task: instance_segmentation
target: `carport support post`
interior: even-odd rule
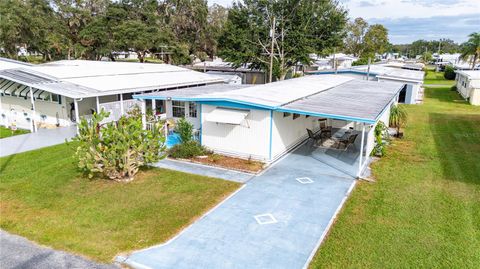
[[[120,104],[121,116],[125,115],[124,114],[124,109],[123,98],[123,94],[120,94]]]
[[[97,111],[96,112],[97,114],[100,113],[100,107],[99,98],[100,97],[96,96],[96,109]]]
[[[142,126],[143,130],[146,130],[146,103],[144,99],[141,99],[141,108],[142,122]]]
[[[76,124],[77,134],[79,134],[79,127],[78,125],[80,120],[79,118],[78,103],[77,99],[74,98],[74,102],[75,116],[75,120]]]
[[[364,143],[365,125],[366,124],[362,123],[362,128],[361,141],[360,152],[360,156],[358,172],[357,177],[359,178],[361,175],[363,164],[362,166],[363,160],[363,155]]]
[[[36,116],[36,110],[35,105],[33,92],[32,87],[29,87],[31,103],[32,107],[32,116],[31,120],[32,124],[31,128],[31,132],[37,132],[35,124]]]

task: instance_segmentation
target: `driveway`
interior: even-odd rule
[[[311,152],[308,147],[303,146],[288,155],[262,174],[250,180],[244,187],[171,240],[166,243],[133,253],[122,261],[135,268],[257,268],[304,268],[310,261],[336,215],[355,183],[353,178],[311,157]]]
[[[64,143],[66,139],[70,140],[72,138],[76,135],[76,126],[71,126],[67,127],[62,127],[51,129],[39,129],[38,132],[20,135],[13,136],[1,139],[0,140],[0,157],[6,156],[23,152]]]
[[[0,268],[5,269],[13,268],[18,269],[43,269],[66,268],[64,269],[77,268],[106,269],[120,269],[116,265],[99,264],[81,257],[61,251],[54,250],[50,248],[40,246],[20,236],[10,234],[0,229]]]

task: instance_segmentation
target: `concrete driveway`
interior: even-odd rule
[[[249,181],[244,187],[167,243],[136,252],[127,257],[124,263],[137,268],[261,268],[304,268],[310,261],[339,209],[355,184],[355,179],[312,158],[309,147],[303,146],[288,155],[265,172]]]
[[[66,139],[69,140],[76,135],[76,126],[69,126],[67,127],[62,127],[51,129],[40,129],[35,133],[31,133],[20,135],[13,136],[1,139],[0,140],[0,157],[2,157],[10,155],[46,147],[64,143]]]
[[[78,268],[101,269],[120,269],[120,267],[110,264],[99,264],[82,257],[61,251],[56,250],[38,245],[22,237],[8,233],[0,229],[0,268],[5,269],[67,269]]]

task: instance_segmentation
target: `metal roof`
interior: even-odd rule
[[[281,81],[265,84],[247,87],[242,89],[220,93],[208,94],[201,97],[207,101],[210,99],[215,99],[234,100],[240,103],[251,104],[268,108],[274,108],[294,101],[331,88],[354,79],[352,78],[344,76],[327,75],[325,76],[305,76],[300,78]]]
[[[423,82],[424,76],[424,72],[422,71],[404,69],[395,67],[391,67],[379,64],[370,65],[370,72],[376,75],[381,78],[403,81],[419,82],[419,83]],[[360,66],[352,67],[351,70],[355,70],[360,71],[365,73],[369,70],[367,65]]]
[[[288,112],[300,112],[311,115],[328,116],[339,118],[349,118],[361,119],[365,122],[376,122],[381,114],[402,88],[403,84],[392,82],[375,82],[355,79],[323,92],[313,95],[283,106],[277,110]]]
[[[458,74],[460,74],[468,77],[473,80],[477,80],[480,79],[480,70],[476,71],[472,70],[456,70],[455,72]]]
[[[147,94],[135,95],[134,98],[141,99],[166,99],[203,102],[208,101],[220,101],[246,105],[279,111],[341,119],[370,123],[375,123],[383,110],[387,107],[403,87],[403,83],[390,82],[366,81],[338,75],[324,75],[322,76],[309,76],[261,85],[234,88],[234,85],[224,85],[216,86],[217,88],[200,87]],[[194,94],[188,94],[191,90]]]
[[[109,62],[74,60],[69,61],[66,60],[39,65],[25,66],[19,68],[0,70],[0,77],[9,80],[32,87],[73,98],[81,98],[155,90],[160,90],[218,83],[224,83],[222,78],[206,74],[175,66],[164,64],[152,64],[117,62]]]
[[[0,57],[0,70],[15,68],[23,67],[28,66],[32,66],[32,64],[27,63],[11,59],[5,58]]]

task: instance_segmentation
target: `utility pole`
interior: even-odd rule
[[[333,59],[333,66],[335,74],[337,74],[337,69],[336,54],[336,48],[334,48]]]
[[[369,56],[368,61],[367,75],[366,80],[368,81],[369,80],[370,70],[371,59]]]
[[[272,23],[270,31],[271,39],[271,43],[270,60],[269,79],[270,84],[272,81],[273,63],[274,53],[275,30],[275,26],[276,20],[274,16],[272,22]]]

